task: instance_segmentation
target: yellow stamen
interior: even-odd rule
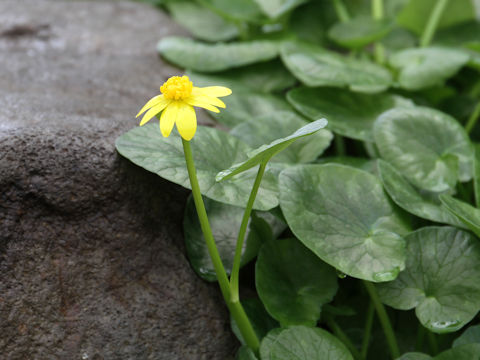
[[[170,77],[160,88],[161,93],[163,94],[166,99],[173,100],[182,100],[188,98],[191,94],[193,87],[193,83],[189,80],[188,76],[181,76],[183,77],[176,76]]]

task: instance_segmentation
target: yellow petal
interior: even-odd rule
[[[201,107],[214,112],[217,113],[221,112],[220,111],[219,109],[212,105],[211,104],[211,103],[203,101],[197,96],[190,96],[189,98],[185,100],[186,103],[193,106]]]
[[[220,86],[212,86],[208,87],[204,87],[202,88],[194,87],[192,93],[197,92],[206,95],[214,97],[221,97],[230,95],[232,92],[232,90],[226,87]]]
[[[150,99],[142,108],[138,113],[136,116],[137,117],[144,112],[150,108],[156,105],[164,99],[164,98],[163,94],[159,95],[158,95]]]
[[[162,114],[160,118],[160,128],[161,132],[164,137],[168,137],[170,134],[172,130],[176,120],[179,112],[179,108],[177,103],[176,102],[172,102],[172,103],[168,105]]]
[[[171,101],[172,100],[162,99],[159,103],[146,112],[142,119],[139,126],[143,126],[145,124],[156,115],[162,111]]]
[[[192,139],[196,131],[197,125],[196,116],[195,111],[193,107],[184,103],[180,103],[177,116],[176,123],[177,128],[182,138],[188,141]]]

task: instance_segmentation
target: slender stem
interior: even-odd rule
[[[349,15],[346,7],[342,0],[333,0],[335,10],[340,21],[343,22],[347,22],[350,20],[350,16]]]
[[[237,239],[236,247],[232,269],[230,280],[230,284],[231,298],[233,301],[238,300],[239,296],[239,272],[240,268],[243,245],[247,229],[248,224],[253,206],[267,163],[268,162],[262,162],[259,167],[256,178],[247,203],[239,231]]]
[[[346,155],[346,148],[344,139],[342,136],[335,134],[334,141],[335,151],[336,149],[337,156],[342,156]]]
[[[422,352],[423,350],[423,346],[425,335],[425,328],[423,327],[421,323],[419,323],[417,333],[417,337],[415,346],[415,350],[419,352]]]
[[[474,109],[465,126],[465,129],[468,134],[470,134],[477,122],[480,117],[480,102],[478,102]]]
[[[328,326],[332,331],[337,338],[347,347],[353,356],[355,360],[363,360],[364,358],[348,337],[339,326],[331,316],[326,316],[325,320]]]
[[[437,0],[434,8],[431,13],[425,28],[421,37],[420,44],[421,47],[425,47],[429,46],[434,36],[436,29],[445,9],[448,4],[449,0]]]
[[[375,307],[372,301],[370,301],[369,306],[367,311],[366,320],[363,339],[362,343],[361,354],[362,358],[366,359],[367,358],[368,350],[371,334],[372,327],[373,323]]]
[[[384,7],[383,0],[372,0],[372,18],[375,20],[382,20],[384,17]],[[383,46],[380,42],[376,42],[374,45],[374,51],[375,59],[378,64],[383,64],[385,61],[385,50]]]
[[[214,266],[223,297],[242,334],[247,344],[254,352],[258,352],[259,346],[259,341],[243,308],[239,301],[231,301],[230,296],[230,288],[228,278],[217,248],[213,236],[201,194],[196,173],[192,152],[189,141],[182,139],[184,153],[195,205],[202,230],[212,262]]]
[[[364,284],[368,292],[376,310],[379,319],[381,324],[389,347],[391,355],[393,359],[400,357],[400,352],[398,346],[393,329],[388,316],[384,307],[380,300],[376,290],[373,284],[367,281],[363,281]]]
[[[434,356],[437,354],[438,354],[438,346],[435,334],[430,331],[427,331],[427,336],[429,344],[430,350],[431,348],[431,355]]]

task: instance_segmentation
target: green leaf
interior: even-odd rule
[[[425,354],[417,353],[406,353],[396,360],[480,360],[480,344],[467,344],[469,345],[464,345],[454,348],[445,351],[438,355],[434,357]]]
[[[329,27],[337,21],[337,17],[332,4],[330,1],[311,1],[306,4],[297,8],[290,16],[289,27],[290,32],[292,32],[298,40],[314,44],[322,44],[326,39],[326,33]]]
[[[204,127],[198,127],[195,137],[190,141],[191,145],[199,183],[202,195],[223,203],[239,206],[245,206],[251,190],[256,174],[255,170],[243,173],[232,180],[217,183],[214,178],[218,172],[233,165],[245,159],[245,154],[251,150],[248,146],[232,136],[217,129]],[[169,138],[163,138],[158,128],[158,124],[148,124],[142,127],[137,127],[119,137],[116,142],[116,147],[119,153],[134,163],[170,181],[190,189],[190,183],[186,166],[181,138],[175,130]],[[266,171],[254,205],[255,209],[268,210],[278,205],[277,181],[275,176],[268,171]]]
[[[404,354],[399,358],[396,360],[431,360],[434,359],[430,356],[426,354],[416,352],[414,353],[411,352]]]
[[[475,197],[475,203],[477,207],[480,207],[480,146],[479,144],[475,144],[474,149],[474,162],[473,181]]]
[[[289,43],[285,43],[282,47],[281,52],[282,59],[287,67],[293,74],[296,77],[306,85],[312,87],[324,86],[347,87],[353,91],[372,93],[380,92],[386,89],[391,85],[392,79],[390,72],[383,67],[366,60],[359,60],[343,56],[335,52],[329,51],[313,45]]]
[[[413,106],[412,102],[402,97],[388,94],[378,94],[374,95],[354,93],[347,90],[330,88],[316,88],[300,87],[292,90],[287,93],[287,99],[294,108],[307,117],[311,119],[317,119],[323,117],[327,118],[329,122],[329,129],[343,136],[355,139],[373,142],[373,125],[378,116],[387,110],[396,107],[406,107]]]
[[[266,19],[263,15],[261,10],[255,0],[195,0],[199,3],[217,13],[224,18],[231,21],[241,21],[257,23],[263,23]]]
[[[401,172],[416,187],[434,192],[440,192],[453,189],[457,181],[469,181],[472,176],[473,149],[467,134],[461,125],[449,115],[433,109],[421,107],[413,108],[398,108],[387,111],[378,118],[374,125],[374,137],[381,156]]]
[[[390,65],[399,71],[398,80],[401,87],[410,90],[417,90],[442,84],[445,80],[454,75],[469,61],[469,55],[465,51],[452,48],[440,47],[426,47],[424,48],[414,48],[402,50],[392,55],[389,60]]]
[[[327,124],[326,119],[319,119],[302,127],[289,136],[283,138],[277,139],[269,144],[264,145],[248,153],[248,159],[242,162],[235,164],[229,168],[218,173],[216,177],[216,181],[223,181],[252,168],[262,163],[266,164],[271,158],[285,149],[297,140],[304,137],[311,135],[324,128]]]
[[[203,72],[215,72],[263,61],[270,60],[277,57],[279,49],[279,43],[269,40],[232,43],[223,43],[209,44],[196,41],[188,38],[178,37],[164,37],[158,44],[157,49],[162,56],[169,61],[181,67]]]
[[[453,343],[452,347],[456,347],[467,344],[480,344],[480,325],[474,325],[476,326],[471,326],[464,331]]]
[[[288,71],[278,58],[277,60],[255,64],[221,72],[214,74],[204,74],[192,72],[186,72],[196,86],[215,86],[219,85],[228,87],[232,89],[235,94],[238,91],[245,91],[249,89],[264,92],[281,91],[294,85],[296,80]]]
[[[455,46],[462,45],[475,44],[480,43],[480,21],[469,21],[471,22],[462,23],[455,26],[444,29],[436,33],[435,38],[435,43],[443,45],[457,47]]]
[[[467,227],[479,237],[480,237],[480,210],[474,207],[469,204],[454,198],[451,196],[443,194],[439,197],[442,203],[449,212],[460,219]]]
[[[278,329],[279,323],[269,315],[264,306],[260,300],[255,298],[249,298],[241,301],[243,307],[247,316],[251,322],[253,328],[258,338],[261,339],[265,337],[269,331],[277,327]],[[237,325],[232,315],[231,317],[231,326],[233,332],[242,344],[246,344]]]
[[[273,342],[261,342],[260,352],[262,355],[262,360],[353,360],[352,356],[343,343],[335,337],[326,331],[318,328],[311,328],[303,326],[292,326],[282,331],[278,334]],[[264,357],[262,353],[268,353],[268,357]],[[268,350],[264,349],[265,345],[269,347]]]
[[[413,186],[392,166],[383,160],[378,160],[378,167],[380,178],[387,192],[394,202],[399,206],[410,213],[422,218],[441,223],[445,223],[464,228],[464,225],[441,204],[437,194],[424,191],[420,191]]]
[[[270,356],[270,351],[273,345],[277,340],[277,339],[281,332],[285,330],[286,329],[281,328],[277,328],[272,330],[271,330],[261,341],[259,353],[260,353],[260,358],[263,360],[267,359],[267,360],[271,359]]]
[[[264,144],[269,143],[277,139],[285,137],[293,133],[297,129],[309,123],[293,112],[275,112],[268,115],[257,117],[249,121],[238,125],[230,131],[230,134],[237,137],[249,145],[253,148],[257,148]],[[330,131],[325,129],[305,138],[294,142],[287,148],[270,160],[271,162],[291,163],[291,164],[312,162],[320,156],[326,148],[330,145],[333,135]]]
[[[322,164],[332,163],[335,164],[344,165],[360,169],[366,171],[375,175],[377,171],[377,160],[373,159],[353,157],[347,156],[336,156],[332,157],[325,157],[317,160],[317,163]]]
[[[301,325],[314,326],[320,317],[321,306],[331,301],[338,288],[336,270],[322,261],[296,239],[282,239],[266,242],[261,249],[256,264],[256,288],[259,295],[268,312],[284,326],[293,325]]]
[[[225,204],[207,198],[203,198],[212,231],[218,250],[226,271],[229,274],[232,268],[238,233],[244,212],[244,208]],[[197,212],[192,197],[190,197],[187,203],[183,224],[185,242],[187,254],[190,262],[196,273],[205,280],[210,281],[217,281],[216,273],[208,251],[198,218]],[[261,236],[270,230],[268,225],[263,219],[253,216],[250,221],[247,229],[246,238],[242,252],[241,266],[243,266],[256,256],[263,241],[267,241]]]
[[[393,208],[376,177],[366,172],[351,167],[334,164],[324,165],[301,165],[285,169],[280,175],[279,183],[281,208],[292,231],[302,243],[323,260],[349,276],[376,282],[393,280],[405,266],[405,242],[400,235],[408,231]]]
[[[369,44],[379,40],[386,36],[393,28],[393,25],[390,20],[385,19],[381,20],[375,20],[370,17],[362,16],[351,19],[347,22],[338,22],[328,31],[329,38],[342,46],[349,48],[361,48]]]
[[[235,360],[258,360],[253,351],[249,347],[244,345],[245,346],[240,347],[236,355]]]
[[[425,27],[437,0],[410,0],[408,4],[403,8],[396,21],[401,25],[415,32],[419,35],[423,33]],[[445,9],[436,28],[439,29],[474,19],[475,10],[472,4],[471,0],[456,0],[452,1],[448,1]]]
[[[290,11],[296,7],[310,0],[255,0],[255,1],[266,15],[270,18],[274,19],[279,17]]]
[[[405,238],[407,245],[407,255],[406,268],[395,281],[378,285],[379,295],[384,303],[396,309],[403,310],[415,309],[416,316],[425,327],[434,332],[441,333],[457,331],[472,319],[480,309],[480,243],[470,233],[451,227],[425,227],[410,234]]]
[[[176,1],[168,2],[166,5],[172,16],[175,21],[190,31],[196,38],[207,41],[223,41],[232,39],[238,36],[238,28],[232,23],[227,22],[221,17],[210,10],[195,3],[190,1],[180,1]]]

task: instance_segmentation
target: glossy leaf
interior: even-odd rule
[[[360,48],[379,40],[386,36],[393,29],[393,24],[388,20],[375,20],[370,17],[356,17],[346,22],[338,22],[328,31],[329,38],[342,46],[349,48]]]
[[[256,264],[256,288],[259,295],[268,312],[284,326],[293,325],[301,325],[314,326],[320,317],[321,306],[331,301],[337,290],[337,278],[335,269],[326,264],[296,239],[291,238],[266,242],[261,249]]]
[[[232,267],[238,233],[243,216],[244,208],[225,204],[206,198],[203,199],[208,216],[210,225],[220,256],[225,267],[226,272],[230,273]],[[183,225],[185,242],[187,253],[190,263],[197,274],[204,279],[208,281],[217,281],[216,273],[208,251],[198,218],[197,212],[192,197],[190,197],[187,203]],[[241,265],[243,266],[256,256],[262,243],[269,239],[264,239],[262,235],[267,231],[269,227],[265,220],[258,218],[253,215],[248,227],[242,253],[242,258]]]
[[[406,268],[395,281],[378,285],[379,295],[384,303],[396,309],[403,310],[415,309],[416,315],[422,325],[434,332],[441,333],[457,331],[473,318],[480,309],[480,246],[480,242],[469,233],[452,227],[425,227],[406,236],[407,250]]]
[[[236,360],[258,360],[258,358],[256,357],[254,352],[249,347],[244,345],[238,349],[235,359]]]
[[[280,91],[292,86],[295,84],[296,80],[287,70],[280,60],[273,60],[243,67],[212,74],[203,74],[190,71],[187,73],[196,86],[202,87],[205,86],[225,86],[231,88],[236,96],[237,91],[244,91],[248,89],[264,92]]]
[[[396,107],[408,107],[413,106],[412,102],[399,96],[387,94],[379,94],[373,95],[354,93],[347,90],[330,88],[317,88],[299,87],[288,92],[287,99],[294,108],[307,117],[311,119],[317,119],[323,117],[327,118],[329,122],[329,129],[343,136],[355,139],[373,142],[373,125],[378,116],[387,110]]]
[[[366,60],[359,60],[343,56],[335,52],[329,51],[316,46],[303,44],[286,43],[282,47],[281,53],[282,59],[287,67],[293,74],[296,77],[306,85],[312,87],[324,86],[343,87],[347,87],[353,91],[372,93],[383,91],[390,86],[392,79],[390,72],[383,67]]]
[[[229,168],[218,173],[216,177],[216,181],[223,181],[252,168],[262,163],[266,164],[271,158],[285,149],[297,140],[313,134],[322,129],[327,125],[326,119],[320,119],[302,127],[289,136],[283,138],[277,139],[269,144],[264,145],[248,153],[248,159],[242,162],[233,165]]]
[[[465,130],[456,120],[444,113],[433,109],[421,107],[413,108],[396,108],[382,114],[374,124],[374,137],[381,156],[396,168],[413,184],[419,188],[435,192],[441,192],[454,188],[457,180],[468,181],[472,176],[473,149]]]
[[[277,18],[282,15],[290,11],[296,7],[309,0],[255,0],[255,1],[266,15],[271,18]]]
[[[267,359],[271,359],[270,356],[270,349],[271,351],[273,345],[277,340],[277,339],[280,334],[285,329],[281,328],[276,328],[268,332],[268,333],[261,341],[259,353],[260,353],[260,357],[262,360]]]
[[[459,219],[473,232],[480,237],[480,210],[474,207],[469,204],[454,198],[451,196],[444,194],[440,195],[440,199],[442,203],[448,211]]]
[[[206,7],[211,9],[226,19],[233,21],[244,21],[256,23],[263,23],[266,19],[263,15],[261,10],[255,0],[196,0],[201,4]]]
[[[279,45],[275,42],[266,40],[234,43],[223,43],[209,44],[196,41],[188,38],[178,37],[164,37],[158,44],[157,49],[162,56],[169,61],[181,67],[196,71],[207,72],[214,72],[228,69],[259,62],[273,59],[278,55]]]
[[[262,356],[262,360],[353,360],[353,357],[343,343],[334,336],[322,329],[318,328],[311,328],[303,326],[292,326],[280,332],[276,337],[274,342],[261,342],[260,353],[268,353],[267,357]],[[262,349],[266,346],[270,346],[268,350]]]
[[[408,231],[394,210],[376,177],[366,172],[351,167],[333,164],[324,165],[303,165],[285,169],[280,175],[280,204],[287,222],[298,239],[324,261],[350,276],[376,282],[393,280],[404,267],[405,259],[405,243],[401,235]]]
[[[414,48],[402,50],[392,55],[389,60],[390,65],[399,71],[398,80],[400,86],[408,90],[417,90],[442,84],[445,80],[454,75],[469,61],[469,55],[464,51],[452,48],[440,47],[426,47],[424,48]]]
[[[195,3],[190,1],[177,1],[168,2],[166,5],[174,20],[187,29],[197,38],[202,40],[215,42],[216,41],[223,41],[232,39],[238,36],[238,29],[234,23],[228,22],[221,17],[210,10]]]
[[[394,202],[399,206],[410,213],[422,218],[441,223],[445,223],[461,227],[465,227],[457,217],[449,212],[441,203],[436,193],[429,193],[425,191],[420,191],[413,186],[392,166],[383,160],[378,160],[379,175],[384,187]]]
[[[464,331],[453,343],[452,347],[455,347],[467,344],[479,344],[480,346],[480,325],[473,325],[475,326],[471,326]]]
[[[217,183],[214,178],[218,172],[233,165],[245,159],[245,154],[251,150],[248,146],[232,136],[217,129],[202,127],[198,127],[195,137],[190,141],[197,172],[198,181],[203,195],[217,201],[236,206],[245,206],[252,187],[256,174],[255,170],[243,173],[232,180]],[[186,166],[181,138],[175,131],[167,138],[163,138],[158,128],[158,124],[148,124],[142,127],[137,127],[119,137],[116,142],[116,147],[119,153],[138,165],[170,181],[190,189],[190,184]],[[255,209],[268,210],[278,205],[277,180],[273,174],[266,172],[254,205]]]
[[[295,113],[289,112],[275,112],[268,115],[258,117],[238,125],[230,131],[230,134],[235,136],[254,148],[260,147],[262,145],[287,136],[308,123]],[[330,131],[323,129],[323,130],[295,142],[271,159],[272,162],[291,163],[291,164],[312,162],[322,154],[325,149],[329,147],[333,136]]]
[[[269,331],[275,328],[278,328],[279,324],[276,320],[271,317],[260,300],[256,298],[250,298],[241,301],[244,309],[247,316],[251,322],[253,328],[258,338],[261,339],[265,337]],[[234,318],[231,315],[231,326],[233,332],[242,344],[246,344],[237,325]]]

